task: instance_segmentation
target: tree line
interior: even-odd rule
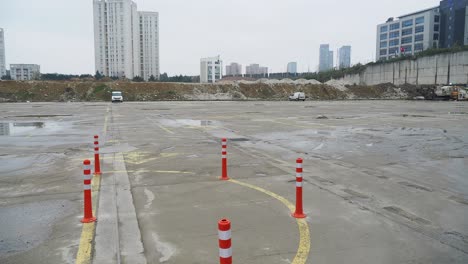
[[[39,80],[56,81],[65,81],[81,79],[81,80],[90,79],[106,81],[113,81],[120,80],[125,81],[142,82],[146,82],[141,76],[136,76],[133,78],[131,80],[125,77],[111,77],[105,76],[96,70],[95,75],[87,74],[76,75],[72,74],[48,73],[41,74]],[[149,77],[147,82],[183,82],[190,83],[195,82],[199,82],[199,76],[191,76],[181,75],[169,76],[166,72],[160,75],[159,79],[152,75]],[[3,80],[12,80],[11,75],[5,75],[0,78]]]

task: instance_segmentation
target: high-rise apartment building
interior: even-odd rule
[[[289,62],[287,65],[287,72],[291,74],[296,74],[297,72],[297,62]]]
[[[329,46],[329,44],[322,44],[320,45],[319,58],[319,71],[321,72],[333,69],[333,51],[330,51]]]
[[[13,80],[28,80],[39,79],[40,77],[40,66],[36,64],[10,64],[10,75]]]
[[[440,9],[440,37],[439,46],[443,48],[448,48],[452,47],[456,45],[468,45],[468,0],[444,0],[440,2],[439,11]]]
[[[263,67],[258,64],[251,64],[248,66],[246,66],[246,75],[250,76],[251,77],[260,76],[267,77],[268,75],[268,67]]]
[[[383,60],[404,54],[412,55],[427,49],[439,46],[440,32],[440,16],[438,7],[434,7],[398,17],[396,20],[392,18],[388,19],[386,23],[381,24],[377,26],[376,56],[377,60]]]
[[[5,46],[4,31],[1,27],[0,30],[0,79],[4,76],[6,75],[6,70],[5,53]]]
[[[241,76],[242,74],[242,65],[234,62],[229,65],[226,66],[226,75],[229,76]]]
[[[138,12],[136,3],[130,0],[94,0],[94,26],[95,48],[95,62],[96,70],[105,76],[133,78],[139,76],[147,80],[152,76],[159,78],[159,30],[158,13],[154,12]]]
[[[343,46],[339,49],[338,54],[339,52],[339,60],[338,64],[340,69],[347,68],[349,68],[351,65],[351,46]]]
[[[157,12],[138,12],[139,16],[140,33],[140,67],[141,77],[147,80],[152,76],[157,79],[159,79],[160,70],[159,67],[159,20]]]
[[[222,78],[222,71],[223,63],[219,56],[214,57],[202,58],[200,62],[200,82],[203,83],[214,83]]]

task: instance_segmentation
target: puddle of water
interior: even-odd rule
[[[14,136],[18,135],[19,136],[32,133],[37,134],[44,134],[54,132],[62,129],[63,125],[56,122],[4,122],[0,124],[0,136]]]
[[[50,117],[68,117],[73,115],[20,115],[18,116],[11,116],[11,118],[40,118],[45,117],[43,118]]]
[[[167,119],[163,119],[159,122],[163,125],[164,125],[172,127],[191,126],[197,127],[200,126],[211,126],[216,124],[216,121],[206,120],[201,120],[183,119],[171,120]]]
[[[249,141],[249,139],[245,138],[231,138],[230,141],[237,142],[242,142]]]

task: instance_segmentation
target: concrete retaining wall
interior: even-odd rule
[[[348,75],[341,79],[349,83],[363,85],[375,85],[383,83],[391,83],[395,85],[409,84],[418,85],[442,85],[450,83],[459,84],[468,84],[468,51],[455,53],[434,55],[434,56],[420,58],[416,60],[408,60],[392,63],[388,63],[370,66],[367,67],[365,71],[360,74]]]

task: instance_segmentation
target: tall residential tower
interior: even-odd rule
[[[97,71],[106,76],[115,77],[125,77],[131,79],[137,76],[143,77],[147,81],[152,74],[155,78],[159,78],[159,30],[158,13],[154,12],[138,12],[136,3],[130,0],[94,0],[94,25],[95,47],[95,66]]]
[[[4,35],[4,31],[1,27],[0,29],[0,79],[4,76],[6,75],[6,71],[5,54],[5,44]]]

